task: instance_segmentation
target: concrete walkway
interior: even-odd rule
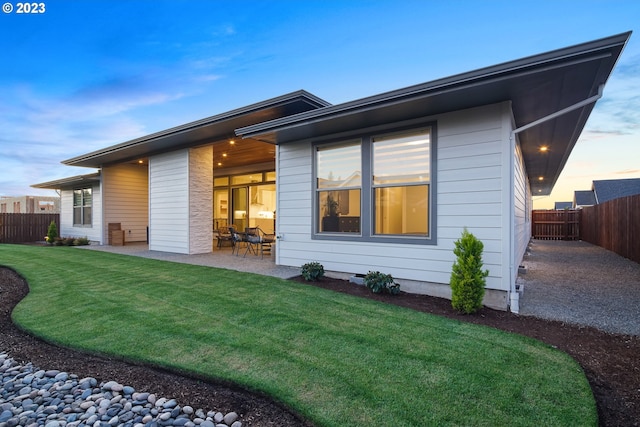
[[[530,251],[523,262],[528,272],[519,276],[518,283],[525,288],[520,300],[520,314],[555,320],[582,325],[592,326],[607,332],[634,335],[640,335],[640,265],[603,248],[580,241],[551,241],[533,240],[530,246]]]
[[[213,252],[205,254],[191,255],[153,251],[149,250],[147,244],[135,243],[131,243],[123,246],[94,245],[88,246],[78,246],[78,248],[116,253],[137,256],[154,259],[221,268],[283,278],[287,279],[296,276],[300,274],[300,269],[292,267],[275,265],[273,255],[265,254],[263,258],[249,253],[244,257],[245,248],[241,248],[240,255],[232,254],[231,247],[215,248]]]

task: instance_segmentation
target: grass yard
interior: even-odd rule
[[[538,341],[485,327],[464,323],[279,279],[232,271],[160,261],[75,248],[0,245],[0,265],[12,267],[27,279],[31,292],[13,312],[14,321],[34,334],[66,346],[163,365],[241,384],[246,388],[265,392],[321,426],[349,426],[508,425],[512,426],[597,425],[597,412],[591,389],[579,365],[568,356]]]

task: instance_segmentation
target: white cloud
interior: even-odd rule
[[[596,105],[587,125],[587,132],[595,133],[599,132],[625,134],[640,134],[640,55],[623,56],[606,85],[603,97]]]
[[[201,82],[211,82],[216,81],[222,78],[222,76],[214,74],[210,74],[206,75],[202,75],[196,78],[196,81]]]
[[[155,26],[135,43],[127,43],[120,46],[96,44],[95,40],[88,45],[80,43],[78,47],[87,49],[82,61],[73,62],[76,57],[51,63],[54,72],[41,74],[37,80],[19,81],[21,74],[12,80],[4,78],[0,88],[0,195],[32,193],[31,184],[88,172],[80,168],[72,168],[59,164],[62,160],[132,139],[177,124],[165,122],[176,105],[184,104],[186,98],[195,99],[210,90],[211,86],[229,73],[228,68],[242,53],[243,49],[225,43],[236,35],[236,27],[228,22],[196,28],[196,39],[186,42],[170,31],[155,31]],[[98,38],[121,43],[125,39],[105,33]]]
[[[134,119],[129,113],[138,108],[168,102],[178,98],[182,95],[147,91],[133,91],[129,94],[119,93],[110,98],[107,91],[101,96],[95,93],[91,96],[84,94],[59,99],[23,91],[12,91],[6,88],[4,93],[11,93],[11,103],[4,102],[0,107],[4,114],[0,115],[0,195],[15,195],[34,194],[29,186],[36,183],[87,172],[80,169],[74,170],[60,164],[62,160],[87,152],[137,137],[146,133],[145,126]]]

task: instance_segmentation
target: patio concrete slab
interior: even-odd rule
[[[216,248],[210,253],[205,254],[189,255],[148,250],[148,245],[143,243],[130,243],[123,246],[96,245],[86,246],[78,246],[78,248],[116,253],[154,259],[235,270],[288,279],[300,274],[300,268],[276,265],[272,255],[265,254],[264,258],[249,253],[244,257],[244,248],[242,248],[239,255],[233,254],[230,247]]]

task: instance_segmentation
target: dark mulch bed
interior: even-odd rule
[[[299,277],[294,280],[340,292],[373,299],[443,316],[461,321],[485,325],[535,338],[567,352],[582,366],[591,385],[597,404],[601,426],[640,426],[640,337],[625,336],[605,333],[595,329],[516,315],[484,308],[477,315],[460,315],[453,310],[448,300],[404,293],[394,296],[373,294],[366,288],[341,280],[326,278],[312,284]],[[13,271],[0,268],[0,351],[6,351],[17,360],[25,362],[29,361],[44,369],[59,369],[83,376],[91,376],[100,380],[112,380],[160,395],[178,399],[184,405],[227,412],[233,410],[239,413],[244,426],[310,426],[305,421],[281,405],[263,396],[240,389],[230,384],[214,384],[199,378],[188,377],[156,368],[129,364],[119,360],[84,354],[44,343],[20,331],[10,321],[10,311],[28,292],[27,283]]]

